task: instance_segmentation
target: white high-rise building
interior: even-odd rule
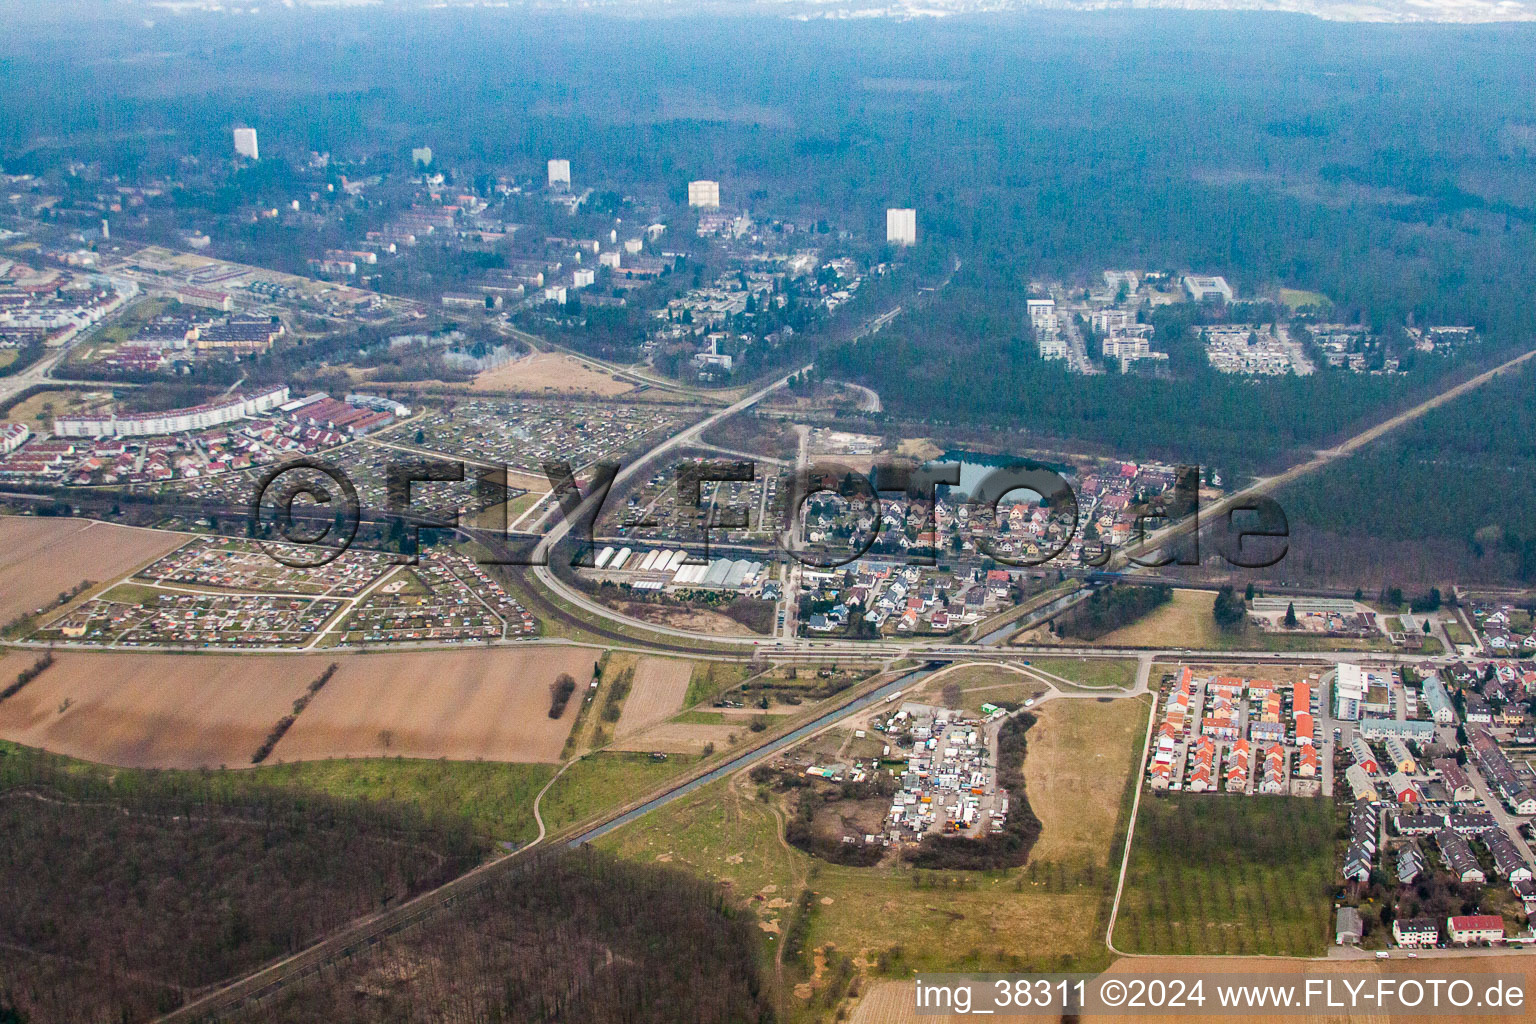
[[[235,152],[239,155],[252,160],[259,160],[257,133],[254,128],[243,127],[233,129],[233,141]]]
[[[907,208],[887,208],[887,242],[905,246],[915,245],[916,240],[916,216],[915,209]]]
[[[547,167],[549,187],[569,187],[571,183],[570,161],[565,159],[549,159]]]
[[[712,208],[718,208],[720,204],[720,187],[718,181],[706,180],[690,181],[688,188],[688,203],[689,207]]]

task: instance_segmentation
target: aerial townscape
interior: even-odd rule
[[[19,0],[0,71],[0,1024],[437,1021],[876,1024],[970,1011],[922,1003],[932,977],[1141,979],[1205,975],[1536,983],[1536,153],[1529,4],[894,4],[247,3]],[[1310,1020],[1392,1015],[1391,1006],[1306,1006]],[[1121,1019],[1055,1003],[1045,1019]],[[1215,1011],[1156,1003],[1173,1020]]]

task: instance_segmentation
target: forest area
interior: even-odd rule
[[[920,280],[955,275],[876,337],[838,345],[842,324],[794,334],[774,361],[821,352],[818,373],[871,386],[883,397],[888,419],[935,433],[1214,466],[1229,480],[1275,468],[1437,390],[1536,337],[1536,263],[1536,117],[1523,100],[1536,84],[1536,37],[1484,27],[1341,26],[1288,15],[1140,12],[959,18],[921,26],[886,22],[802,25],[745,17],[686,24],[584,17],[578,30],[562,19],[488,11],[381,12],[336,30],[339,13],[291,11],[257,27],[193,17],[155,26],[115,21],[110,50],[55,13],[29,29],[32,38],[99,59],[98,86],[87,103],[58,66],[0,42],[0,161],[8,171],[41,171],[80,158],[130,182],[175,178],[185,153],[221,159],[232,121],[261,123],[267,160],[230,185],[266,198],[281,165],[320,151],[370,170],[397,176],[409,147],[427,138],[455,181],[479,190],[497,174],[539,175],[549,154],[561,153],[596,190],[593,210],[620,209],[625,198],[677,203],[690,176],[715,177],[754,218],[799,217],[849,232],[805,238],[827,254],[859,241],[878,258],[884,208],[907,203],[918,209],[919,244],[898,260]],[[1333,318],[1391,332],[1409,323],[1474,325],[1484,342],[1457,359],[1423,356],[1400,376],[1338,371],[1255,381],[1217,373],[1203,362],[1186,329],[1200,311],[1152,311],[1169,374],[1076,376],[1037,357],[1023,304],[1033,282],[1060,280],[1076,288],[1112,268],[1223,273],[1245,298],[1289,286],[1328,297]],[[585,341],[603,351],[633,348],[634,310],[583,310]],[[366,342],[350,336],[255,368],[266,379]],[[415,54],[456,53],[459,60],[398,59],[401,41]],[[176,62],[118,60],[122,54],[169,52]],[[671,246],[695,251],[684,219]],[[432,294],[452,274],[429,262]],[[218,206],[241,198],[175,199]],[[189,126],[169,138],[160,124]]]
[[[0,915],[0,1020],[8,1013],[32,1024],[122,1024],[150,1019],[180,1005],[191,993],[298,950],[355,918],[446,882],[480,861],[488,847],[460,820],[426,816],[404,805],[352,802],[251,787],[234,793],[208,778],[78,771],[48,754],[10,746],[0,752],[0,890],[8,894]]]
[[[1293,526],[1292,553],[1272,571],[1301,578],[1354,581],[1365,586],[1394,584],[1419,588],[1448,580],[1536,582],[1536,404],[1536,367],[1528,362],[1518,371],[1501,376],[1477,391],[1433,410],[1403,430],[1277,494]]]
[[[533,861],[523,872],[505,873],[418,927],[390,938],[368,955],[350,960],[235,1020],[255,1024],[276,1019],[295,1024],[419,1024],[447,1020],[479,1021],[487,1024],[622,1021],[632,1024],[765,1024],[775,1016],[758,974],[759,935],[752,914],[736,910],[719,887],[667,866],[631,863],[587,848]]]

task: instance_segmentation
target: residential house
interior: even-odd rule
[[[1400,849],[1397,857],[1396,868],[1399,884],[1410,885],[1421,875],[1427,866],[1424,856],[1416,844],[1410,843]]]
[[[1469,945],[1478,943],[1502,941],[1504,937],[1504,919],[1498,915],[1468,915],[1448,917],[1447,922],[1447,931],[1450,942],[1454,944]]]
[[[1435,833],[1436,844],[1450,873],[1462,882],[1475,882],[1480,884],[1486,882],[1486,877],[1476,857],[1466,839],[1447,828]]]
[[[1471,802],[1477,799],[1476,792],[1463,768],[1450,758],[1439,758],[1434,760],[1433,767],[1439,772],[1442,783],[1450,798],[1456,802]]]
[[[1359,943],[1363,936],[1363,924],[1361,916],[1356,908],[1346,906],[1339,909],[1336,916],[1335,942],[1339,945],[1354,945]]]
[[[1373,801],[1378,799],[1378,794],[1368,771],[1358,764],[1350,765],[1345,773],[1346,779],[1352,790],[1355,799]]]
[[[1439,926],[1435,918],[1421,917],[1395,920],[1393,924],[1393,936],[1396,946],[1407,948],[1432,948],[1439,943]]]
[[[1489,850],[1493,858],[1497,875],[1511,882],[1522,880],[1531,880],[1532,872],[1518,848],[1505,831],[1499,829],[1482,834],[1480,840]]]

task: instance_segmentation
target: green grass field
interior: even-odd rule
[[[1314,306],[1323,308],[1330,307],[1332,303],[1327,296],[1319,292],[1288,288],[1281,288],[1280,293],[1280,302],[1292,310],[1308,306]]]
[[[1216,594],[1211,591],[1175,589],[1171,599],[1139,620],[1090,642],[1098,646],[1122,646],[1164,648],[1188,648],[1192,650],[1262,650],[1278,652],[1299,652],[1321,650],[1389,650],[1392,644],[1384,637],[1370,640],[1344,639],[1298,633],[1294,634],[1269,633],[1245,623],[1239,629],[1225,630],[1218,626],[1212,613]]]
[[[532,813],[534,798],[556,770],[555,765],[404,759],[337,759],[269,766],[237,774],[286,788],[327,793],[337,797],[398,801],[467,817],[478,829],[499,842],[524,843],[536,838],[537,830]]]
[[[683,773],[698,763],[699,758],[674,753],[660,761],[653,760],[648,753],[597,751],[583,757],[571,764],[548,791],[540,805],[540,812],[547,829],[552,832],[606,809],[620,806],[655,790],[669,779]]]
[[[1058,676],[1076,683],[1083,689],[1129,689],[1134,685],[1137,672],[1137,662],[1130,659],[1041,657],[1031,659],[1028,667],[1038,669],[1050,676]]]
[[[100,595],[103,600],[132,605],[144,605],[155,601],[162,596],[174,596],[187,591],[167,590],[138,583],[124,582],[111,587]]]
[[[692,674],[684,701],[684,708],[690,708],[699,703],[713,699],[721,693],[743,682],[751,673],[748,664],[710,661],[697,663]]]
[[[1333,805],[1330,800],[1263,796],[1179,794],[1157,797],[1144,794],[1133,840],[1126,886],[1114,936],[1118,949],[1142,954],[1321,955],[1328,945],[1331,927],[1334,839]]]
[[[72,771],[112,779],[116,785],[132,786],[149,775],[164,778],[198,775],[234,797],[260,786],[270,786],[293,792],[315,792],[341,798],[408,803],[428,811],[464,816],[479,831],[497,841],[519,843],[530,841],[538,834],[532,812],[534,797],[555,772],[555,765],[404,759],[338,759],[262,766],[257,768],[194,773],[116,768],[49,754]],[[0,755],[17,746],[0,740]]]
[[[1024,868],[993,872],[917,871],[894,859],[870,868],[834,866],[788,845],[781,836],[786,809],[781,798],[740,775],[708,785],[599,840],[598,845],[630,858],[672,864],[718,882],[736,901],[752,909],[775,947],[795,922],[797,895],[804,889],[813,895],[805,947],[856,957],[870,976],[905,977],[913,970],[1100,970],[1110,959],[1102,934],[1114,882],[1118,835],[1122,832],[1148,709],[1146,701],[1070,700],[1044,705],[1041,722],[1031,730],[1024,769],[1026,789],[1043,827],[1037,854]],[[809,745],[836,748],[841,738],[833,732]],[[794,980],[804,981],[811,973],[802,962]]]

